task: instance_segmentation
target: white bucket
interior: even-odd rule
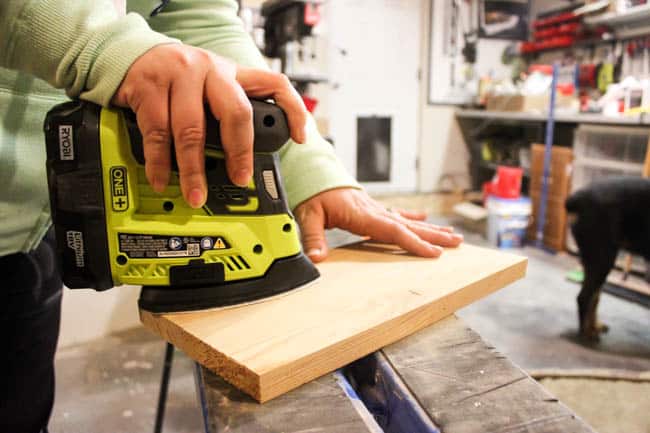
[[[501,248],[517,248],[523,246],[526,235],[526,230],[530,222],[532,211],[532,206],[530,198],[526,197],[522,197],[515,199],[506,199],[493,196],[489,196],[487,202],[488,217],[487,230],[487,238],[490,243]]]

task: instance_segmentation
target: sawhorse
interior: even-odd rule
[[[358,361],[332,374],[327,375],[263,404],[259,404],[212,373],[195,364],[196,390],[206,433],[270,433],[280,431],[305,431],[311,429],[332,433],[366,432],[375,433],[477,433],[487,431],[565,432],[594,433],[591,428],[527,374],[490,346],[458,319],[452,316]],[[174,347],[168,345],[166,350],[155,431],[161,432]]]

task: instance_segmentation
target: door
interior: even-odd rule
[[[418,75],[421,37],[420,26],[421,0],[331,0],[325,4],[326,34],[328,39],[328,74],[335,86],[328,96],[328,115],[330,122],[330,130],[337,152],[347,169],[359,179],[370,192],[399,192],[415,190],[417,177],[416,162],[417,157],[419,84]]]

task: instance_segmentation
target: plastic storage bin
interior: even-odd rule
[[[574,156],[576,160],[598,161],[602,163],[609,161],[617,163],[643,164],[650,130],[645,128],[617,127],[608,127],[593,125],[580,125],[576,130],[574,137]]]

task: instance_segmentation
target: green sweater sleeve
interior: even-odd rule
[[[29,73],[45,80],[55,87],[64,88],[70,97],[79,97],[106,106],[119,86],[130,65],[141,55],[155,45],[175,42],[170,38],[151,30],[144,19],[135,13],[119,17],[111,0],[1,0],[0,5],[0,66]]]
[[[245,31],[241,21],[237,15],[237,3],[233,0],[173,0],[159,14],[148,19],[150,26],[155,30],[180,40],[184,43],[210,50],[241,65],[260,68],[269,68],[250,37]],[[325,190],[343,187],[359,188],[358,183],[346,171],[336,156],[331,145],[319,135],[314,121],[310,116],[306,144],[297,144],[290,140],[280,151],[282,173],[291,209],[305,200]],[[130,0],[129,6],[141,7],[150,0]],[[140,9],[141,14],[148,16],[148,12]]]

